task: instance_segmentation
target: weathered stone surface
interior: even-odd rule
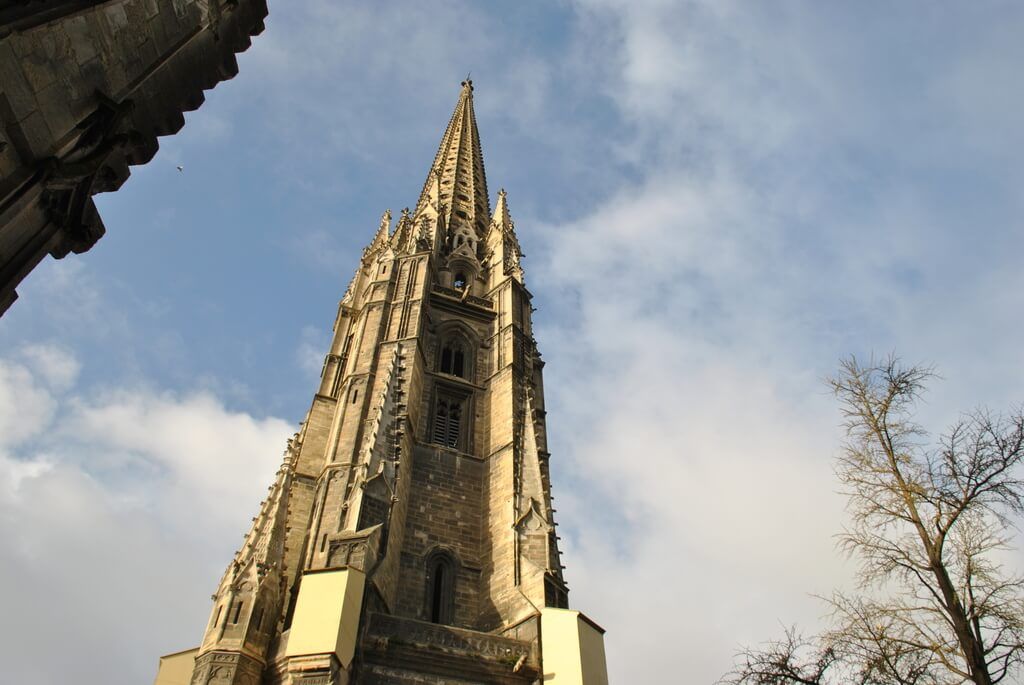
[[[248,656],[233,652],[209,652],[197,657],[190,685],[259,685],[263,668],[262,664]]]
[[[540,671],[539,647],[536,641],[523,641],[497,635],[378,614],[368,616],[362,647],[362,660],[355,680],[360,683],[458,683],[521,684],[534,682]]]
[[[48,254],[58,258],[88,250],[105,231],[91,196],[118,189],[129,176],[129,166],[148,162],[158,149],[157,137],[177,132],[184,123],[183,112],[195,109],[204,101],[203,91],[238,72],[234,53],[248,48],[252,36],[261,32],[267,12],[266,0],[105,0],[35,0],[0,9],[0,211],[0,316],[16,298],[15,287]]]

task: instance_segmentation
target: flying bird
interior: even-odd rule
[[[179,172],[183,172],[183,166],[179,165],[176,167]]]

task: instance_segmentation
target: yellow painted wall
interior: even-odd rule
[[[338,570],[306,573],[302,579],[286,650],[286,656],[335,653],[343,666],[348,667],[354,654],[363,596],[365,577],[362,572],[348,568]]]
[[[154,685],[190,685],[196,656],[198,652],[198,647],[185,651],[160,657],[159,667]]]
[[[598,628],[592,623],[586,620],[581,613],[578,618],[578,622],[580,641],[580,649],[583,678],[582,682],[586,685],[608,685],[608,681],[604,643],[604,631]]]
[[[541,623],[542,660],[545,685],[608,685],[608,681],[603,640],[603,631],[577,611],[550,607],[542,609]]]

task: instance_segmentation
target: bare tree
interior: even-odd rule
[[[1024,512],[1024,482],[1019,474],[1024,457],[1024,415],[1019,411],[1006,418],[981,410],[964,415],[932,449],[926,446],[927,432],[913,420],[913,409],[933,373],[927,368],[903,366],[894,358],[864,366],[853,357],[841,363],[839,374],[828,382],[841,402],[848,438],[837,464],[837,475],[848,498],[852,522],[840,536],[840,547],[860,560],[857,596],[837,593],[827,600],[832,608],[833,628],[813,640],[795,639],[794,632],[758,651],[741,651],[735,670],[722,681],[742,685],[764,685],[849,683],[913,685],[996,684],[1019,670],[1024,660],[1024,584],[1021,577],[1006,575],[992,554],[1007,547],[1014,517]],[[805,657],[809,652],[832,657],[826,661]]]
[[[825,685],[831,681],[827,680],[828,673],[836,664],[838,657],[834,648],[830,646],[820,645],[816,641],[805,638],[796,632],[795,628],[788,628],[783,639],[766,643],[760,650],[746,649],[739,654],[740,665],[737,670],[743,674],[743,679],[735,681],[755,685]]]

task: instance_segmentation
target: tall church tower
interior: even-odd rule
[[[242,546],[221,579],[199,650],[163,658],[157,683],[169,683],[187,662],[193,685],[342,685],[348,683],[510,683],[606,685],[602,630],[579,612],[569,610],[551,501],[541,359],[531,328],[531,295],[524,285],[520,251],[504,190],[491,210],[473,102],[473,82],[466,80],[414,211],[404,210],[394,224],[386,211],[339,306],[318,390]]]

